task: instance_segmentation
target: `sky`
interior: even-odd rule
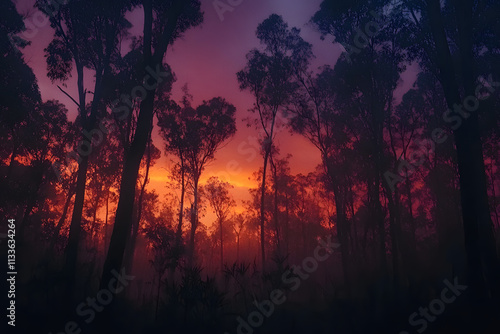
[[[215,175],[230,182],[234,187],[232,193],[241,208],[241,201],[249,199],[248,189],[257,186],[251,175],[262,166],[263,159],[255,146],[256,128],[247,126],[243,119],[251,115],[249,111],[254,99],[249,91],[240,91],[236,77],[236,73],[244,68],[246,63],[246,55],[250,50],[260,46],[255,34],[258,24],[274,13],[282,16],[289,26],[301,29],[301,36],[312,45],[315,58],[310,65],[313,70],[325,65],[333,66],[342,51],[339,45],[333,43],[331,37],[321,41],[320,34],[308,21],[319,8],[321,0],[244,0],[231,11],[224,12],[222,20],[214,8],[212,0],[202,0],[202,10],[204,14],[204,23],[200,26],[189,30],[167,50],[165,60],[172,68],[177,78],[173,88],[173,99],[180,101],[182,94],[181,88],[186,84],[194,98],[193,105],[197,106],[203,101],[219,96],[224,98],[236,107],[237,133],[216,155],[216,160],[207,167],[201,182]],[[46,64],[43,50],[47,47],[53,35],[53,31],[49,24],[43,21],[43,16],[32,8],[34,0],[16,1],[19,13],[30,13],[24,23],[32,21],[34,29],[30,29],[22,36],[32,43],[23,51],[26,62],[32,67],[37,78],[43,100],[56,99],[65,104],[69,112],[70,121],[76,117],[77,106],[57,88],[56,84],[63,85],[59,82],[53,83],[46,77]],[[283,128],[277,135],[277,142],[282,157],[291,154],[290,165],[292,174],[312,172],[321,161],[318,150],[305,139]],[[160,194],[166,194],[167,171],[172,165],[171,159],[162,153],[162,157],[151,170],[149,189],[154,189]],[[130,31],[132,35],[142,35],[143,12],[138,9],[126,15],[134,26]],[[63,88],[71,95],[76,97],[76,74],[65,83]],[[154,133],[154,143],[162,152],[164,145],[159,135]],[[92,91],[92,73],[86,72],[85,85]],[[406,90],[413,81],[409,80],[401,83],[401,90]],[[211,219],[211,215],[207,214],[207,219]],[[239,3],[233,0],[228,2]]]

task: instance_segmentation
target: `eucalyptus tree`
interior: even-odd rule
[[[294,78],[296,73],[305,70],[312,55],[312,46],[300,37],[300,30],[296,28],[288,28],[282,17],[276,14],[272,14],[257,27],[256,35],[262,45],[262,49],[253,49],[247,55],[247,63],[244,69],[238,72],[237,76],[241,90],[247,90],[251,92],[255,100],[250,111],[258,115],[252,122],[258,128],[262,128],[264,133],[261,142],[261,153],[263,157],[263,169],[260,192],[260,236],[262,268],[264,272],[266,262],[265,249],[265,201],[267,168],[270,156],[273,149],[273,143],[276,133],[276,122],[279,115],[290,102],[293,92],[298,88]]]
[[[47,0],[37,0],[35,6],[46,14],[52,27],[55,31],[54,37],[45,50],[48,71],[47,76],[53,81],[67,82],[75,69],[78,96],[73,98],[59,86],[57,87],[76,104],[81,127],[81,142],[76,148],[79,165],[78,169],[76,191],[68,241],[66,249],[65,273],[68,277],[68,288],[72,288],[78,256],[78,248],[81,232],[81,222],[85,197],[85,191],[89,161],[89,155],[92,151],[94,131],[102,108],[103,86],[105,77],[110,73],[114,60],[120,52],[119,40],[131,25],[125,18],[126,11],[132,7],[129,0],[105,2],[94,0],[89,1],[75,0],[59,5],[57,11],[53,8],[56,4]],[[90,92],[86,89],[84,77],[85,69],[92,71],[94,76],[91,102],[87,105],[87,96]]]
[[[403,5],[406,19],[412,33],[408,35],[408,49],[422,68],[434,74],[441,85],[448,110],[434,110],[452,130],[457,154],[464,238],[468,267],[468,279],[476,295],[485,297],[489,292],[498,298],[500,294],[500,264],[495,247],[495,240],[490,212],[482,142],[481,120],[491,113],[492,104],[488,101],[499,85],[493,75],[498,68],[499,51],[498,51],[500,7],[497,1],[450,1],[426,0],[417,2],[405,1]]]
[[[182,115],[192,113],[192,108],[189,100],[187,90],[183,100],[182,107],[169,99],[164,99],[160,106],[160,110],[158,114],[158,125],[160,129],[160,134],[165,142],[165,151],[167,155],[172,155],[176,157],[178,161],[172,170],[173,177],[180,185],[180,193],[178,217],[178,222],[176,230],[176,248],[179,252],[178,257],[180,257],[180,253],[182,242],[182,232],[184,213],[184,206],[186,191],[186,186],[188,174],[186,160],[187,141],[186,136],[187,132],[186,123],[182,121]]]
[[[142,43],[142,81],[137,84],[142,85],[146,96],[141,96],[136,128],[128,150],[125,154],[123,171],[121,177],[120,192],[115,221],[108,252],[104,265],[100,286],[104,289],[112,278],[112,270],[121,271],[124,254],[129,237],[132,223],[136,186],[140,164],[147,146],[153,124],[153,118],[155,110],[154,102],[156,97],[158,84],[165,80],[170,74],[164,70],[163,60],[169,47],[187,30],[202,23],[203,15],[200,11],[200,2],[196,0],[185,1],[181,0],[163,1],[144,0],[140,2],[144,12],[144,25]]]
[[[394,92],[408,61],[405,50],[400,43],[401,35],[406,33],[406,28],[396,10],[384,1],[356,1],[347,5],[332,1],[323,1],[318,12],[313,16],[312,21],[324,36],[329,35],[334,36],[334,42],[341,43],[345,49],[335,65],[333,76],[334,86],[336,91],[334,105],[337,110],[347,112],[339,121],[344,122],[347,116],[352,118],[348,135],[355,140],[356,152],[360,153],[358,167],[363,171],[360,175],[365,181],[367,204],[376,221],[378,240],[378,256],[381,272],[387,275],[386,234],[385,225],[386,219],[382,203],[383,193],[386,185],[382,179],[386,168],[385,154],[387,149],[386,136],[386,122],[394,107]],[[389,219],[395,282],[398,279],[399,236],[395,233],[399,228],[393,219]]]
[[[236,133],[235,111],[237,109],[223,98],[218,97],[204,102],[195,108],[188,105],[180,110],[174,104],[170,110],[158,115],[159,124],[162,134],[166,141],[168,151],[178,156],[184,167],[189,178],[193,196],[193,204],[190,211],[191,229],[188,252],[188,260],[191,265],[194,258],[196,229],[199,225],[199,184],[202,173],[209,162],[215,160],[215,154],[222,145]],[[181,220],[176,233],[181,234]],[[180,111],[180,114],[172,114],[176,109]]]

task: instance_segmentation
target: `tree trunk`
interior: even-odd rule
[[[105,257],[106,255],[106,246],[108,242],[108,225],[109,207],[109,198],[110,190],[108,187],[107,192],[106,200],[105,213],[105,229],[103,245],[103,253]]]
[[[482,298],[487,295],[487,288],[496,296],[499,295],[498,287],[500,280],[500,273],[487,197],[487,192],[485,172],[481,141],[478,123],[478,112],[476,111],[470,114],[454,132],[454,136],[457,154],[460,179],[461,201],[466,253],[468,265],[468,280],[474,295]],[[441,15],[440,3],[436,0],[428,0],[429,21],[436,49],[438,69],[448,107],[453,110],[454,105],[462,106],[457,79]],[[473,75],[474,65],[472,55],[472,33],[470,25],[471,21],[472,8],[460,8],[456,11],[460,13],[458,21],[465,17],[467,22],[459,22],[459,42],[464,82],[464,91],[466,95],[474,96]],[[485,270],[488,287],[484,284],[483,267]]]
[[[182,236],[183,214],[184,208],[185,186],[185,164],[183,155],[180,151],[179,157],[180,156],[181,183],[180,205],[179,214],[178,226],[177,226],[174,256],[174,264],[170,269],[172,275],[179,262],[181,255]]]
[[[111,279],[112,275],[111,271],[115,270],[119,272],[122,266],[125,248],[130,235],[133,215],[133,211],[137,178],[141,160],[144,153],[148,138],[149,128],[153,114],[153,104],[154,94],[151,92],[141,104],[141,110],[134,139],[126,156],[121,180],[120,191],[120,196],[115,217],[115,222],[106,259],[104,266],[101,284],[101,288],[105,288]]]
[[[128,272],[132,272],[132,269],[134,257],[137,238],[142,214],[143,200],[146,186],[148,181],[151,159],[151,132],[150,134],[148,144],[146,164],[146,170],[143,183],[141,186],[141,188],[137,202],[137,215],[132,227],[130,241],[127,250],[125,254],[125,259],[126,267]]]
[[[120,192],[120,196],[116,212],[115,224],[113,230],[107,256],[104,264],[100,287],[105,290],[110,281],[113,277],[112,270],[120,272],[122,266],[124,253],[130,232],[132,220],[132,214],[135,195],[135,190],[139,168],[147,143],[151,129],[154,112],[154,101],[156,89],[152,89],[148,93],[146,97],[141,103],[136,129],[135,135],[125,158],[121,181]],[[173,6],[172,16],[165,29],[164,39],[158,42],[160,45],[155,45],[155,54],[151,55],[152,41],[153,13],[152,0],[145,0],[143,4],[144,12],[144,63],[145,67],[156,68],[156,66],[160,66],[168,45],[177,26],[177,22],[185,4],[180,1],[176,1]]]
[[[277,254],[280,258],[281,256],[281,246],[280,237],[278,213],[279,212],[278,207],[278,199],[277,170],[275,165],[273,163],[274,167],[273,169],[274,179],[274,218],[275,228],[277,247]]]
[[[262,273],[266,272],[265,271],[265,214],[265,205],[266,175],[268,160],[270,152],[271,146],[268,149],[266,146],[266,150],[264,155],[263,170],[262,180],[261,187],[261,194],[260,217],[260,235],[261,251],[262,269]]]
[[[88,166],[88,156],[83,156],[78,169],[76,190],[75,194],[75,198],[70,227],[68,241],[65,250],[66,259],[64,269],[64,273],[66,277],[68,293],[67,297],[71,298],[70,293],[73,289],[74,285],[74,279],[78,254],[78,249],[81,231],[81,221],[84,203],[86,182],[86,177]]]
[[[195,238],[196,230],[198,226],[198,195],[199,197],[198,191],[199,175],[195,175],[193,180],[194,186],[194,200],[191,211],[191,229],[189,249],[189,256],[188,260],[189,266],[193,266],[195,255]]]
[[[222,228],[223,226],[222,222],[222,218],[219,218],[220,236],[220,241],[221,243],[220,248],[221,266],[221,271],[222,271],[224,267],[223,266],[223,232]]]
[[[239,261],[239,251],[240,239],[240,235],[238,232],[237,237],[237,261]]]
[[[62,214],[55,229],[49,248],[52,252],[53,251],[56,243],[59,236],[60,231],[66,219],[68,210],[71,203],[71,199],[72,199],[75,192],[73,185],[71,185],[71,187],[69,191],[64,205]]]
[[[89,164],[89,155],[92,150],[92,143],[91,141],[88,154],[80,154],[80,161],[78,169],[77,180],[76,193],[69,234],[68,242],[65,251],[66,259],[63,271],[67,280],[66,282],[68,291],[67,298],[71,299],[74,286],[75,274],[78,256],[78,252],[81,230],[81,222],[85,197],[85,192],[87,176],[87,172]],[[87,112],[85,104],[85,97],[86,93],[83,89],[83,66],[77,64],[79,100],[79,112],[82,119],[83,126],[83,130],[90,132],[95,124],[97,116],[98,107],[100,102],[102,73],[96,70],[96,76],[94,88],[94,96],[91,104],[90,113],[90,117],[87,117]],[[81,138],[82,142],[88,142],[88,139],[82,134]]]

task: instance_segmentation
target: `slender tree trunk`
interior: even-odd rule
[[[262,273],[266,272],[265,271],[265,201],[266,179],[266,175],[267,167],[271,146],[270,144],[268,149],[266,146],[266,150],[264,155],[263,170],[262,180],[261,187],[261,194],[260,217],[260,237],[261,251],[262,269]]]
[[[181,250],[182,240],[182,235],[183,217],[184,209],[185,187],[185,163],[184,158],[182,152],[179,152],[180,160],[181,181],[181,185],[180,204],[178,225],[177,227],[176,236],[174,265],[171,267],[170,272],[171,276],[173,274],[179,262],[180,258],[182,254]]]
[[[381,271],[383,275],[387,275],[388,272],[386,254],[386,249],[385,222],[385,218],[383,213],[382,206],[380,199],[380,175],[378,165],[376,162],[376,166],[375,183],[373,189],[373,195],[372,199],[374,202],[375,216],[377,220],[377,226],[379,237],[379,252]]]
[[[219,218],[220,236],[220,241],[221,243],[220,248],[221,266],[221,271],[222,271],[224,267],[223,266],[223,229],[222,231],[223,226],[222,222],[222,218]]]
[[[198,226],[198,195],[199,197],[198,191],[199,175],[195,175],[193,183],[194,183],[194,199],[192,207],[191,218],[191,230],[190,239],[189,258],[188,262],[191,267],[194,264],[195,252],[195,238],[196,230]]]
[[[71,199],[72,199],[75,192],[73,186],[70,187],[73,189],[70,189],[66,198],[65,204],[64,205],[62,214],[57,224],[53,235],[51,239],[51,242],[49,248],[52,252],[53,251],[63,225],[66,219],[69,207],[71,203]]]
[[[391,241],[392,262],[393,268],[393,282],[396,293],[400,285],[400,269],[399,265],[400,247],[400,243],[401,235],[398,228],[399,221],[397,208],[391,193],[388,193],[387,195],[389,211],[389,221]],[[396,189],[394,198],[398,194]]]
[[[179,217],[176,236],[177,238],[177,245],[179,248],[182,240],[182,231],[184,207],[185,187],[185,175],[184,164],[185,163],[181,162],[181,191],[180,202]]]
[[[340,249],[342,262],[342,266],[344,279],[344,284],[349,291],[350,282],[349,259],[349,239],[347,231],[347,223],[345,213],[344,201],[342,191],[336,187],[335,188],[334,193],[337,212],[337,236],[340,242]]]
[[[288,257],[289,253],[289,202],[288,193],[286,193],[286,197],[285,202],[286,200],[286,205],[285,210],[286,210],[285,229],[286,227],[285,234],[285,240],[286,254]]]
[[[273,170],[274,178],[274,219],[276,236],[277,248],[277,252],[278,256],[281,256],[281,246],[280,237],[278,213],[279,212],[278,207],[278,196],[277,173],[276,166],[274,166],[274,172]]]
[[[238,232],[237,237],[237,261],[239,261],[239,251],[240,239],[240,235]]]
[[[109,207],[109,197],[110,191],[108,187],[107,192],[105,208],[105,231],[103,245],[103,253],[105,257],[106,255],[106,246],[108,242],[108,225]]]
[[[97,213],[99,206],[100,196],[97,196],[94,206],[93,211],[93,212],[92,233],[91,238],[95,238],[94,241],[94,246],[96,247],[96,251],[97,251],[98,243],[98,230],[96,225],[97,217]]]
[[[83,211],[85,196],[85,192],[87,177],[87,172],[89,164],[89,155],[92,149],[92,143],[91,141],[88,154],[80,154],[80,161],[78,169],[77,180],[76,193],[69,234],[68,242],[65,251],[66,259],[63,271],[67,280],[67,298],[71,300],[73,292],[76,268],[77,268],[78,253],[81,231],[81,222]],[[90,133],[96,121],[98,105],[100,101],[102,73],[96,70],[96,76],[94,90],[94,96],[91,105],[89,118],[87,112],[85,104],[85,96],[86,92],[83,89],[83,66],[77,64],[79,100],[80,108],[79,112],[83,123],[83,129]],[[88,142],[88,139],[82,134],[81,138],[82,142]]]

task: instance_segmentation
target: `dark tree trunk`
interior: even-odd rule
[[[237,237],[237,261],[239,261],[239,253],[240,239],[240,235],[238,232]]]
[[[129,150],[126,155],[121,179],[120,196],[116,212],[115,222],[106,259],[104,264],[100,287],[105,289],[110,281],[113,277],[112,270],[119,272],[121,271],[125,249],[130,233],[137,178],[141,160],[145,151],[151,129],[154,112],[154,101],[156,89],[152,89],[148,93],[146,97],[141,103],[135,134]],[[155,48],[155,54],[152,56],[152,43],[153,9],[151,0],[145,0],[143,6],[145,15],[144,22],[144,66],[152,68],[160,67],[168,45],[177,26],[177,22],[185,4],[179,0],[174,3],[171,19],[169,20],[163,36],[164,40],[159,41]]]
[[[497,298],[499,294],[498,287],[500,283],[500,272],[488,203],[486,180],[481,141],[478,123],[478,110],[471,113],[467,119],[463,119],[461,126],[454,131],[454,136],[457,153],[460,181],[461,201],[466,253],[468,265],[468,281],[475,296],[486,297],[488,288]],[[456,75],[441,15],[440,3],[436,0],[428,0],[428,9],[430,25],[436,49],[438,69],[448,107],[453,110],[453,106],[462,104]],[[457,5],[457,20],[459,27],[459,43],[465,95],[474,96],[473,77],[474,63],[472,55],[472,40],[471,19],[472,9],[470,1],[464,1],[465,5]],[[483,268],[486,274],[487,288],[483,274]]]
[[[199,175],[195,175],[193,180],[194,184],[194,200],[193,204],[191,208],[191,228],[189,248],[189,254],[188,263],[190,267],[194,264],[195,254],[195,240],[196,230],[199,224],[198,217],[198,195],[199,197],[198,191]]]
[[[150,133],[147,152],[146,169],[143,185],[142,183],[141,188],[137,202],[137,214],[134,220],[131,232],[131,238],[127,249],[125,259],[126,257],[126,267],[129,272],[133,271],[132,270],[134,257],[137,238],[141,219],[142,215],[143,202],[145,190],[148,180],[151,161],[151,133]]]
[[[223,266],[223,232],[222,227],[223,223],[222,218],[219,218],[220,236],[220,243],[221,241],[220,249],[221,267],[221,271],[222,271],[224,267]]]
[[[67,298],[71,299],[73,290],[78,257],[78,250],[81,232],[81,222],[85,197],[85,192],[87,176],[87,172],[89,164],[89,155],[92,149],[92,142],[89,142],[90,148],[88,154],[79,155],[81,160],[79,163],[77,178],[76,193],[69,234],[68,242],[65,251],[66,260],[63,271],[66,277],[67,288],[68,290]],[[87,111],[85,105],[85,97],[86,93],[83,89],[83,66],[77,65],[80,116],[81,116],[84,130],[90,132],[96,123],[98,106],[100,100],[101,90],[102,73],[97,69],[96,79],[94,89],[94,97],[91,104],[90,113],[90,117],[87,117]],[[82,134],[81,138],[82,142],[88,142],[88,139]]]
[[[277,253],[279,257],[282,255],[281,252],[280,231],[279,230],[278,203],[278,197],[277,172],[276,167],[275,165],[273,169],[274,179],[274,220],[276,237],[277,247]]]
[[[154,94],[151,92],[141,104],[141,110],[134,139],[126,156],[121,180],[120,191],[120,195],[115,218],[115,222],[105,263],[104,264],[103,275],[101,283],[101,288],[105,288],[112,277],[111,271],[115,270],[119,272],[122,266],[125,248],[130,234],[132,222],[137,178],[141,160],[144,153],[148,138],[149,128],[153,114],[153,106]]]
[[[88,166],[88,156],[83,156],[78,168],[77,181],[74,204],[70,226],[68,241],[65,250],[66,262],[65,260],[64,272],[67,282],[67,286],[68,292],[73,290],[75,273],[78,254],[78,248],[81,232],[81,220],[83,211],[86,182],[86,177]],[[71,298],[69,294],[66,297]]]
[[[180,205],[179,214],[178,225],[177,227],[176,236],[174,265],[170,269],[172,275],[177,266],[179,261],[182,254],[181,250],[182,242],[182,233],[183,219],[184,209],[185,187],[185,163],[184,158],[182,153],[179,153],[180,159],[181,183]]]
[[[49,250],[53,252],[56,243],[63,225],[66,220],[67,215],[69,207],[71,203],[71,199],[72,199],[75,192],[74,186],[72,185],[69,191],[64,205],[62,214],[55,229],[50,245]]]
[[[266,147],[265,154],[264,153],[263,171],[261,187],[261,193],[260,216],[260,237],[261,251],[262,269],[262,273],[266,272],[265,271],[265,202],[266,178],[267,166],[270,153],[271,146],[269,144],[269,148]]]

